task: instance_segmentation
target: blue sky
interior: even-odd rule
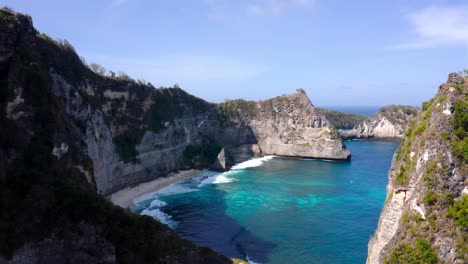
[[[115,72],[123,71],[135,78],[141,78],[158,86],[170,86],[176,83],[189,92],[212,102],[219,102],[227,98],[262,99],[293,92],[298,88],[305,89],[314,104],[321,106],[354,106],[358,105],[377,106],[388,104],[404,104],[417,105],[435,95],[440,83],[446,81],[448,73],[468,68],[468,5],[467,1],[429,0],[356,1],[334,0],[139,0],[89,0],[75,1],[51,0],[1,0],[0,5],[7,5],[16,11],[30,14],[37,29],[55,38],[67,39],[88,62],[96,62]]]

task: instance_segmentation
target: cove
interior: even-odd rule
[[[391,141],[357,140],[345,142],[353,156],[351,162],[341,162],[318,160],[287,159],[276,157],[269,157],[248,161],[237,166],[227,173],[203,172],[191,179],[175,184],[139,201],[137,211],[142,214],[150,215],[169,225],[183,237],[203,246],[207,246],[229,257],[243,258],[255,263],[364,263],[367,255],[367,244],[375,229],[384,203],[388,172],[393,154],[400,142]]]

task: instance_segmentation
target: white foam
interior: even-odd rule
[[[202,182],[208,178],[219,175],[220,174],[219,172],[209,171],[203,171],[196,176],[192,178],[191,179],[192,183],[196,185],[198,185]]]
[[[248,168],[257,167],[263,165],[265,162],[270,160],[274,158],[276,156],[270,155],[272,156],[266,156],[261,158],[257,158],[251,159],[247,161],[243,162],[232,167],[231,170],[239,170]]]
[[[147,215],[150,216],[171,227],[172,228],[174,228],[176,225],[176,221],[175,223],[172,219],[171,221],[171,216],[163,212],[159,209],[152,209],[154,210],[145,209],[139,214],[143,215]]]
[[[136,206],[137,205],[145,201],[152,200],[157,197],[156,191],[154,192],[152,192],[144,194],[134,199],[133,198],[133,202]]]
[[[207,178],[200,182],[197,187],[201,187],[208,184],[216,184],[229,183],[234,181],[236,179],[228,178],[226,176],[227,173],[221,173],[223,174],[218,174]]]
[[[167,205],[167,203],[163,201],[156,199],[154,200],[150,203],[150,204],[148,208],[150,209],[162,207],[166,205]]]
[[[144,194],[134,199],[133,202],[137,206],[142,204],[143,202],[147,201],[152,200],[151,205],[153,202],[156,207],[156,203],[163,203],[165,204],[157,206],[160,207],[166,205],[166,203],[162,201],[158,200],[157,201],[158,196],[161,196],[177,194],[198,191],[197,189],[192,189],[188,187],[186,187],[178,183],[175,183],[156,191]],[[150,205],[150,208],[154,206]]]
[[[255,262],[250,259],[249,256],[246,256],[246,259],[249,264],[261,264],[259,262]]]
[[[197,189],[193,189],[182,185],[182,184],[175,183],[161,189],[156,192],[157,195],[161,196],[178,194],[192,192],[198,191]]]

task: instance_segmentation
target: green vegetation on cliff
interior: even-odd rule
[[[218,110],[222,117],[226,120],[230,120],[238,122],[242,122],[244,117],[248,116],[253,117],[256,113],[256,102],[252,101],[249,101],[241,99],[235,100],[227,100],[224,102],[218,104]]]
[[[185,164],[191,167],[200,168],[200,169],[209,167],[213,164],[222,148],[217,144],[215,143],[213,139],[205,137],[200,145],[188,145],[184,151],[183,156]]]
[[[394,175],[391,184],[395,191],[403,191],[406,195],[405,200],[414,202],[402,204],[404,211],[398,225],[398,229],[396,233],[383,254],[385,263],[436,263],[440,261],[450,263],[456,262],[465,263],[468,259],[468,196],[460,194],[467,185],[468,133],[468,84],[461,77],[450,73],[448,82],[441,85],[439,91],[435,97],[422,105],[422,110],[409,125],[404,137],[397,151],[390,175]],[[422,182],[417,180],[422,174]]]
[[[466,230],[468,230],[468,195],[464,195],[461,199],[454,202],[452,207],[448,210],[447,216],[454,219],[456,221],[456,225],[460,228]]]
[[[357,125],[361,122],[366,119],[366,117],[362,115],[356,114],[337,111],[325,109],[323,108],[316,108],[321,114],[325,115],[325,116],[330,122],[333,125],[338,129],[350,129]]]
[[[114,140],[117,152],[122,160],[127,163],[130,162],[137,162],[136,158],[138,154],[137,149],[136,151],[136,146],[139,145],[144,134],[142,130],[137,129],[135,130],[129,130],[120,135],[115,137]]]
[[[422,238],[418,238],[414,244],[414,245],[403,243],[399,244],[385,260],[384,263],[387,264],[406,264],[410,263],[415,264],[434,264],[438,263],[437,253],[432,249],[428,241]]]
[[[465,100],[458,100],[455,102],[454,109],[453,117],[451,121],[453,128],[453,138],[451,144],[453,153],[458,157],[459,162],[464,163],[468,161],[468,95],[465,95]]]
[[[393,113],[394,112],[402,111],[404,114],[409,115],[416,115],[418,110],[418,108],[412,106],[398,105],[388,105],[379,109],[379,112],[384,113],[389,112]]]

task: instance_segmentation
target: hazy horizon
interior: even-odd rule
[[[118,0],[69,2],[56,0],[34,1],[5,0],[2,4],[10,7],[17,12],[31,14],[36,29],[52,37],[68,40],[88,63],[97,63],[114,72],[123,71],[136,79],[144,79],[157,87],[177,84],[189,93],[212,102],[241,98],[251,100],[260,100],[294,92],[298,88],[304,88],[315,106],[380,106],[398,104],[418,106],[435,95],[441,82],[445,82],[448,74],[468,68],[468,4],[463,1],[369,1],[348,2],[315,0],[251,0],[241,1],[213,0],[168,2],[164,1]]]

